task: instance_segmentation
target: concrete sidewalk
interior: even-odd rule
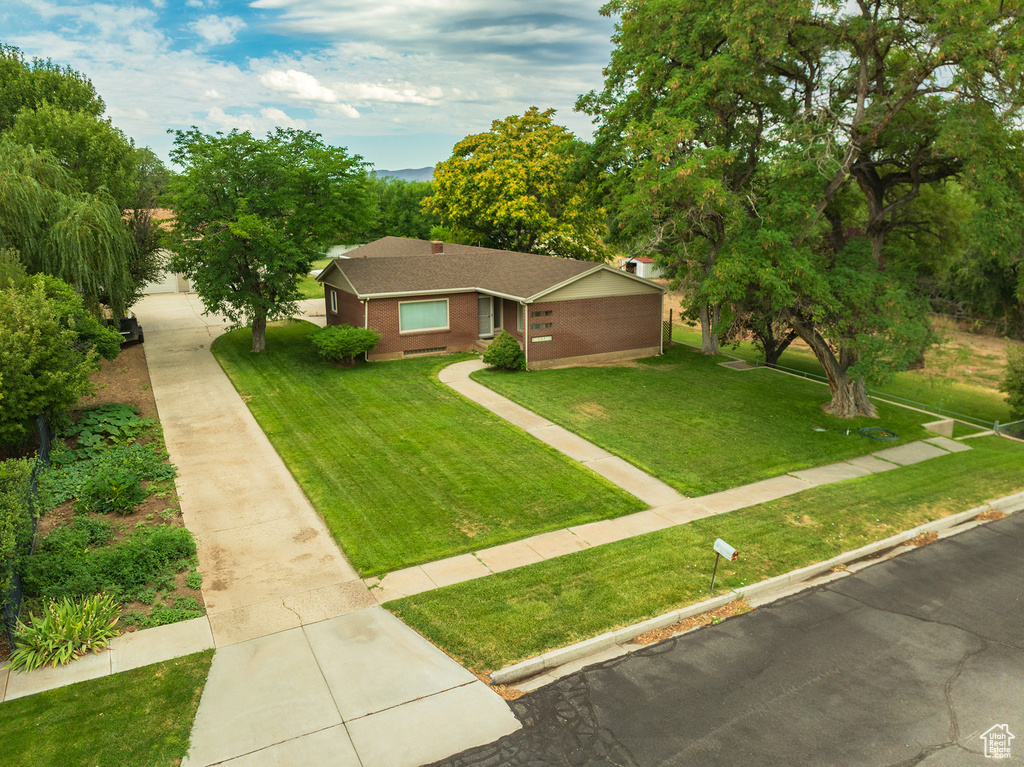
[[[396,571],[365,580],[379,604],[395,599],[553,558],[717,514],[726,513],[800,492],[809,488],[886,471],[939,456],[972,449],[967,445],[941,436],[881,450],[869,455],[833,464],[798,471],[708,495],[688,499],[661,482],[620,459],[470,379],[468,375],[487,366],[478,359],[452,364],[440,372],[439,381],[602,475],[627,492],[654,506],[650,510],[528,537],[515,542]]]
[[[185,523],[197,538],[203,587],[216,654],[194,724],[187,764],[193,767],[223,763],[239,765],[330,763],[388,767],[413,767],[514,731],[519,725],[506,704],[484,684],[376,604],[210,352],[210,343],[224,330],[222,320],[203,317],[195,296],[176,295],[145,298],[135,310],[145,327],[148,364],[168,449],[180,473],[177,482]]]

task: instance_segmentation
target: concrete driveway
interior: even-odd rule
[[[444,765],[921,765],[933,767],[1024,763],[1024,556],[1024,514],[1016,514],[749,613],[590,668],[527,695],[511,704],[525,726],[520,732],[444,761]],[[1007,760],[985,757],[986,737],[1014,734]]]

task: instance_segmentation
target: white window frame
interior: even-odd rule
[[[411,301],[399,301],[399,334],[405,334],[435,332],[442,332],[450,330],[450,303],[448,298],[433,298]],[[445,305],[446,324],[440,327],[424,328],[419,328],[412,330],[406,330],[402,328],[402,323],[401,306],[405,304],[422,303],[438,303],[443,301]]]
[[[520,304],[517,309],[517,332],[522,333],[524,328],[524,316],[526,309],[524,305]]]
[[[330,304],[331,312],[337,315],[338,311],[338,299],[336,290],[332,289],[330,292]]]

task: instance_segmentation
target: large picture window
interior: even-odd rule
[[[449,326],[448,319],[448,299],[419,301],[403,302],[399,304],[400,332],[407,332],[429,330],[447,330]]]

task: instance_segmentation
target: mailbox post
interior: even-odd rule
[[[722,556],[726,557],[730,561],[735,561],[738,557],[738,552],[730,545],[722,539],[719,538],[715,540],[713,547],[716,552],[716,557],[710,590],[713,594],[715,580],[717,573],[717,569],[719,561]]]

